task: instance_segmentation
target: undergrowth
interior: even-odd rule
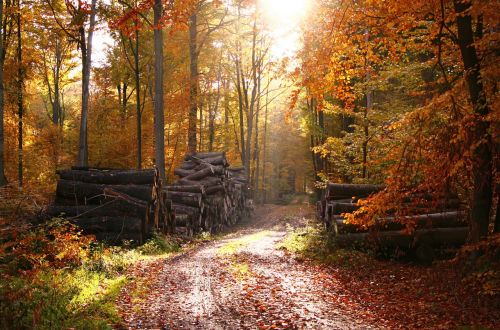
[[[355,267],[359,265],[366,264],[368,260],[373,258],[370,250],[362,251],[339,248],[335,243],[334,239],[318,226],[312,225],[296,229],[290,232],[280,245],[280,248],[294,254],[297,259],[304,259],[314,260],[326,264],[333,264],[348,267]]]
[[[171,238],[156,234],[142,246],[136,248],[126,247],[111,247],[94,241],[92,237],[82,235],[76,228],[60,219],[55,219],[47,224],[25,233],[9,232],[0,239],[0,329],[109,329],[121,319],[114,304],[121,289],[127,282],[126,270],[132,265],[141,260],[167,255],[179,251],[181,247]]]
[[[389,261],[402,260],[392,253],[387,258],[388,253],[372,246],[359,246],[355,248],[341,248],[336,245],[334,238],[329,235],[319,226],[315,225],[291,230],[279,247],[291,253],[299,260],[313,260],[324,264],[338,266],[351,269],[361,268],[365,269],[374,269],[383,265],[378,261]],[[500,234],[496,234],[478,243],[466,245],[459,249],[453,260],[437,261],[433,266],[446,268],[458,273],[464,286],[476,292],[481,296],[487,296],[496,297],[500,296]]]

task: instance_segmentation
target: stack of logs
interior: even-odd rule
[[[224,153],[191,153],[174,173],[181,178],[172,185],[163,185],[156,170],[141,170],[105,169],[74,167],[70,170],[58,170],[59,178],[57,186],[55,203],[48,210],[47,214],[51,216],[63,216],[82,228],[85,233],[95,235],[98,239],[113,242],[120,242],[125,239],[142,242],[155,230],[166,233],[177,233],[191,236],[202,231],[216,232],[227,226],[233,225],[244,217],[250,215],[253,203],[248,198],[248,187],[244,168],[230,168]]]
[[[328,183],[322,198],[317,204],[317,217],[323,222],[330,233],[337,237],[337,242],[342,245],[349,245],[358,244],[372,238],[376,238],[379,243],[395,247],[416,249],[417,253],[424,248],[427,252],[430,247],[441,245],[459,245],[465,242],[468,230],[465,218],[465,213],[458,210],[460,205],[457,199],[451,199],[440,202],[432,213],[427,209],[415,206],[411,216],[401,217],[388,216],[377,219],[375,230],[368,230],[352,224],[348,224],[342,214],[356,211],[359,207],[357,203],[359,199],[364,198],[381,190],[385,187],[378,185],[354,184],[344,184]],[[414,224],[416,229],[411,234],[404,231],[407,222]]]
[[[164,188],[167,192],[167,198],[172,201],[173,217],[177,232],[190,236],[200,231],[213,232],[219,231],[225,226],[233,225],[251,212],[251,202],[247,197],[248,187],[244,168],[230,168],[224,152],[207,152],[205,153],[195,153],[187,155],[179,168],[175,169],[174,174],[180,177],[177,182]]]
[[[161,191],[161,184],[157,174],[154,170],[143,170],[103,169],[80,167],[74,167],[70,170],[62,170],[57,172],[60,178],[57,183],[55,203],[48,210],[48,214],[54,216],[62,216],[84,229],[85,233],[95,235],[98,239],[113,242],[118,242],[126,239],[142,242],[152,231],[154,222],[158,223],[158,226],[164,226],[165,220],[158,221],[158,216],[163,214],[160,206],[164,206],[169,202],[164,200],[160,203]],[[163,211],[164,215],[168,216],[168,211]]]

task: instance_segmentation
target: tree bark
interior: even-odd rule
[[[0,0],[0,24],[3,24],[0,28],[0,187],[7,185],[7,180],[5,176],[4,150],[4,74],[5,52],[5,45],[4,41],[5,37],[5,32],[4,15],[4,1]]]
[[[56,45],[55,54],[56,63],[53,71],[54,87],[54,97],[52,107],[53,114],[52,119],[53,125],[57,125],[62,127],[62,119],[60,99],[60,71],[62,63],[62,53],[61,44],[59,40],[55,40]]]
[[[367,166],[368,152],[369,132],[368,115],[371,110],[373,106],[373,94],[370,88],[367,88],[366,95],[366,106],[364,110],[363,117],[363,121],[364,139],[362,145],[362,178],[365,179],[367,178]],[[370,82],[371,77],[369,69],[369,63],[366,54],[365,59],[366,79],[366,83]],[[365,42],[368,48],[369,37],[369,33],[368,30],[365,34]]]
[[[382,231],[374,235],[370,233],[357,233],[341,235],[337,237],[336,242],[341,246],[347,246],[360,243],[373,239],[378,240],[378,243],[384,246],[395,246],[408,248],[419,244],[420,243],[425,243],[432,246],[447,245],[458,245],[464,243],[467,235],[467,231],[465,227],[460,228],[446,228],[424,229],[418,230],[411,235],[403,233],[400,231]]]
[[[82,202],[87,201],[92,198],[92,203],[98,203],[106,198],[103,196],[99,196],[104,194],[104,189],[111,189],[118,192],[123,193],[143,201],[150,201],[151,199],[152,187],[143,185],[116,185],[100,184],[81,182],[60,179],[58,182],[56,192],[57,197],[59,198]]]
[[[104,184],[153,184],[154,180],[154,171],[152,170],[137,171],[123,170],[99,171],[94,170],[90,171],[86,170],[62,170],[57,172],[57,173],[61,179],[91,183]]]
[[[136,142],[137,146],[136,147],[137,151],[136,162],[136,168],[141,170],[142,164],[142,114],[141,109],[140,86],[140,78],[139,55],[139,32],[138,23],[139,22],[135,21],[136,26],[135,35],[135,41],[134,64],[135,87],[136,101],[136,133],[137,137]]]
[[[212,108],[209,107],[209,140],[208,151],[212,153],[215,139],[215,121],[218,111],[220,101],[221,93],[222,58],[222,54],[221,54],[219,63],[218,67],[217,82],[217,93],[215,102]]]
[[[88,33],[88,39],[86,42],[85,34],[85,30],[83,26],[79,28],[80,38],[80,43],[82,58],[82,105],[80,127],[79,141],[78,164],[80,166],[88,166],[88,119],[90,76],[91,70],[92,44],[93,34],[95,25],[96,5],[97,0],[92,0],[90,17],[90,21]]]
[[[492,153],[491,136],[489,132],[489,124],[486,117],[490,112],[487,101],[482,81],[480,63],[474,42],[474,33],[472,25],[472,18],[470,14],[471,2],[466,0],[454,0],[454,5],[456,16],[458,42],[460,49],[465,72],[465,80],[467,84],[470,97],[476,119],[471,132],[473,139],[472,143],[473,193],[471,216],[471,223],[470,240],[475,242],[487,236],[488,232],[489,218],[492,205],[493,192],[492,185],[493,180],[492,167]]]
[[[190,82],[189,107],[188,124],[188,152],[196,152],[197,148],[197,123],[198,101],[198,92],[199,88],[198,83],[198,62],[197,29],[197,13],[195,12],[190,16],[189,33],[189,44],[190,66]]]
[[[346,184],[328,183],[326,190],[327,194],[326,195],[327,198],[334,198],[336,199],[354,197],[364,197],[377,192],[383,189],[384,187],[380,185],[356,184]]]
[[[251,94],[250,97],[250,103],[247,109],[247,129],[246,134],[245,157],[245,161],[244,165],[247,170],[247,179],[250,183],[251,165],[251,148],[252,142],[251,144],[252,137],[254,120],[256,100],[261,95],[257,95],[259,75],[258,74],[258,68],[260,62],[257,58],[257,15],[254,19],[252,34],[252,46],[251,57],[252,81],[253,81]],[[248,90],[246,90],[245,97],[248,98]]]
[[[17,76],[17,95],[18,117],[18,181],[19,187],[23,187],[23,115],[24,111],[23,106],[23,95],[24,77],[24,73],[22,59],[22,52],[21,11],[21,1],[19,0],[18,4],[17,23]]]
[[[268,98],[269,90],[270,89],[266,90],[266,102],[265,107],[264,122],[263,143],[263,151],[262,172],[262,181],[263,193],[264,195],[261,202],[266,203],[267,201],[267,196],[266,177],[266,173],[267,151],[267,132],[268,110]]]
[[[161,180],[165,182],[166,180],[165,165],[165,144],[164,121],[164,105],[163,68],[163,33],[161,24],[161,20],[163,12],[162,0],[155,0],[154,5],[154,40],[155,62],[155,83],[154,106],[154,128],[155,159],[155,164],[159,171]]]

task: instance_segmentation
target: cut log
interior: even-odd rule
[[[176,203],[172,204],[172,210],[177,214],[199,214],[200,212],[200,208],[192,207],[180,204],[174,204]]]
[[[226,191],[223,185],[214,185],[216,186],[211,186],[206,189],[205,193],[208,195],[216,194],[217,193]]]
[[[231,167],[227,168],[227,170],[233,173],[239,173],[237,172],[243,173],[245,172],[245,168],[243,167]]]
[[[70,217],[81,216],[89,218],[108,216],[114,217],[127,215],[139,218],[144,218],[146,215],[147,207],[140,207],[121,201],[109,201],[102,205],[92,205],[70,206],[66,205],[62,206],[58,205],[53,205],[47,208],[46,213],[51,216],[56,216]]]
[[[202,185],[175,185],[171,186],[168,186],[164,187],[164,189],[170,191],[189,192],[196,193],[200,193],[204,194],[205,193],[204,186]]]
[[[435,228],[447,228],[462,227],[466,225],[465,214],[461,212],[453,211],[443,213],[427,214],[409,217],[398,218],[390,217],[379,219],[377,223],[372,228],[382,231],[389,231],[404,230],[407,226],[409,222],[413,224],[410,226],[418,229]],[[328,213],[325,219],[326,228],[335,234],[367,232],[369,230],[353,224],[348,224],[342,216],[338,215],[332,215]]]
[[[195,157],[201,159],[213,158],[216,157],[225,158],[225,152],[199,152],[195,153],[189,154],[185,156],[185,160],[188,161],[192,158],[190,157]]]
[[[339,246],[349,246],[361,244],[364,242],[374,241],[383,246],[393,246],[410,248],[424,243],[431,246],[454,245],[460,245],[465,243],[468,233],[468,227],[460,227],[458,228],[445,228],[423,229],[417,230],[412,234],[406,234],[399,231],[384,231],[373,233],[363,233],[345,234],[337,236],[336,241]]]
[[[174,174],[182,178],[182,177],[186,177],[195,173],[197,172],[193,169],[188,170],[181,168],[179,168],[174,170]]]
[[[207,187],[215,185],[220,185],[222,182],[221,178],[209,176],[197,181],[184,178],[177,181],[176,185],[202,185],[205,187]]]
[[[385,187],[381,185],[355,184],[346,184],[328,183],[326,189],[326,198],[334,198],[359,197],[365,197],[377,192],[381,191]]]
[[[195,156],[191,156],[191,160],[199,164],[203,164],[218,165],[226,167],[228,166],[228,163],[225,157],[219,156],[207,158],[199,158]]]
[[[224,174],[224,168],[221,166],[208,166],[210,167],[205,167],[205,168],[189,175],[184,178],[184,180],[194,181],[198,181],[203,179],[208,176],[220,176]]]
[[[183,192],[167,191],[167,198],[171,200],[175,203],[178,204],[183,204],[188,206],[197,207],[201,207],[202,203],[202,194]]]
[[[458,211],[447,212],[409,216],[399,218],[391,217],[382,218],[377,221],[376,228],[380,230],[401,230],[405,228],[408,223],[415,224],[415,227],[420,229],[427,228],[445,228],[462,227],[466,225],[465,213]],[[354,232],[367,231],[359,228],[358,226],[350,224],[346,224],[344,218],[338,215],[334,215],[331,221],[335,221],[338,228],[339,232]]]
[[[167,190],[167,198],[169,199],[173,199],[179,197],[191,197],[196,198],[201,200],[202,196],[202,194],[201,193],[197,193],[178,191],[171,191]]]
[[[92,171],[127,171],[127,169],[121,168],[117,168],[99,167],[81,166],[72,166],[71,169],[72,170]]]
[[[333,209],[333,211],[332,209],[333,214],[350,213],[356,211],[360,207],[353,203],[337,202],[332,202],[334,203],[330,203]]]
[[[195,162],[191,161],[184,161],[179,168],[185,170],[191,170],[198,166],[199,164]]]
[[[61,179],[67,180],[78,181],[89,183],[118,185],[127,184],[148,185],[153,184],[154,176],[154,170],[135,171],[115,170],[111,171],[109,170],[101,171],[69,170],[61,170],[56,172]]]
[[[60,198],[82,202],[88,202],[96,204],[105,199],[104,193],[104,189],[108,188],[118,192],[123,193],[143,201],[151,201],[152,187],[143,185],[109,185],[88,183],[65,180],[62,179],[57,182],[56,196]]]

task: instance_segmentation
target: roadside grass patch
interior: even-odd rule
[[[324,264],[341,266],[346,267],[356,267],[361,265],[366,266],[374,258],[368,253],[351,249],[345,249],[337,247],[333,238],[328,235],[323,228],[318,225],[310,225],[289,231],[289,233],[278,247],[287,251],[292,254],[299,260],[314,260]]]
[[[217,250],[216,254],[228,268],[235,279],[242,281],[254,275],[249,264],[245,260],[246,258],[244,254],[238,252],[245,247],[254,242],[258,241],[272,233],[269,231],[263,231],[231,241],[225,244]]]
[[[47,225],[25,233],[14,233],[0,238],[0,329],[111,329],[112,325],[120,322],[120,317],[115,303],[121,290],[130,280],[126,275],[128,268],[140,261],[165,257],[180,250],[180,245],[169,237],[155,235],[142,246],[134,248],[124,243],[125,247],[114,247],[93,241],[90,237],[81,235],[76,227],[57,219]]]
[[[229,269],[231,273],[236,279],[240,280],[240,281],[248,278],[252,276],[253,274],[248,263],[244,261],[239,260],[235,254],[231,259],[231,261],[229,265]]]
[[[221,257],[233,255],[246,246],[263,238],[271,234],[271,231],[261,231],[254,234],[242,237],[242,238],[234,240],[225,244],[217,250],[217,255]]]
[[[141,246],[137,248],[138,252],[142,253],[144,255],[156,255],[167,254],[174,253],[182,251],[180,245],[173,237],[171,237],[156,233],[154,233],[152,238],[145,243]]]

